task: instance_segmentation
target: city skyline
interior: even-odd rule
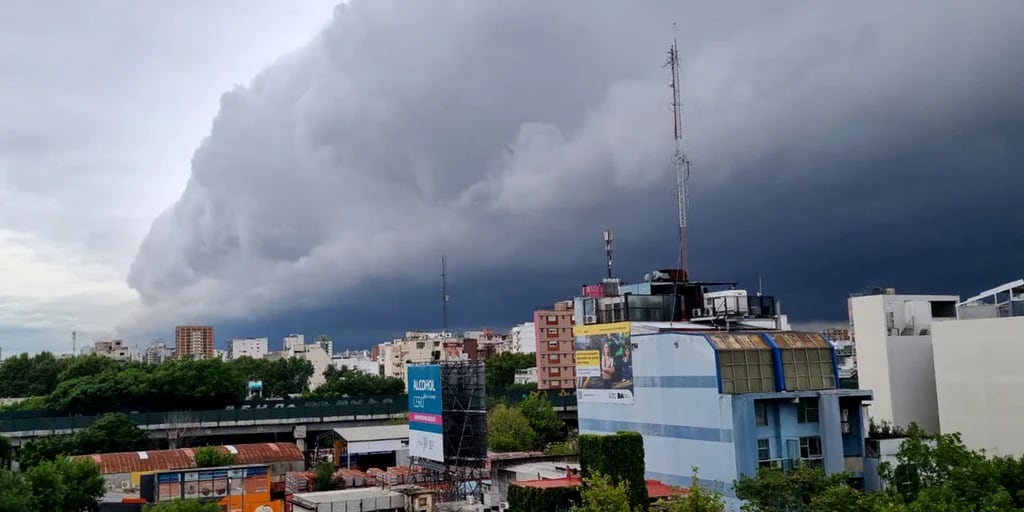
[[[174,324],[215,324],[219,338],[325,333],[339,342],[367,346],[411,329],[441,328],[440,257],[448,257],[451,326],[507,328],[531,318],[533,310],[570,297],[605,274],[602,230],[615,231],[615,275],[634,283],[651,270],[674,267],[677,250],[665,52],[679,23],[684,143],[692,163],[689,256],[694,279],[734,281],[779,297],[794,326],[846,323],[846,296],[870,286],[894,287],[902,292],[971,295],[1023,273],[1012,211],[1024,176],[1018,169],[1024,146],[1024,66],[1015,55],[1024,38],[1012,23],[1024,13],[1021,3],[948,4],[924,11],[912,2],[871,2],[839,6],[812,3],[705,5],[663,1],[582,9],[573,3],[443,4],[353,0],[335,9],[334,2],[305,3],[300,7],[267,2],[188,3],[164,13],[120,3],[43,6],[15,2],[0,32],[37,51],[1,54],[11,123],[0,124],[0,341],[5,353],[62,349],[76,330],[88,338],[170,339]]]

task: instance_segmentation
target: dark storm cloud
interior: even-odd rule
[[[1014,25],[1024,3],[931,4],[931,9],[888,2],[847,6],[795,3],[693,7],[662,3],[452,2],[441,5],[373,0],[340,7],[332,24],[313,43],[259,74],[250,86],[226,93],[210,135],[195,154],[189,186],[179,201],[155,221],[132,266],[128,283],[143,296],[147,308],[133,328],[152,328],[191,318],[256,320],[305,311],[327,323],[324,304],[336,305],[335,325],[355,325],[397,305],[418,310],[402,320],[416,325],[436,319],[436,261],[443,252],[453,256],[470,291],[466,323],[527,319],[530,308],[569,294],[602,272],[598,237],[603,227],[614,227],[620,240],[619,267],[625,277],[672,264],[672,209],[667,75],[661,68],[672,19],[680,20],[687,145],[693,160],[693,258],[696,277],[751,279],[761,272],[779,293],[790,293],[791,314],[835,317],[845,293],[900,266],[885,258],[931,254],[916,275],[934,275],[927,265],[959,261],[961,275],[973,264],[970,253],[947,251],[952,230],[971,227],[969,205],[1015,185],[1023,68],[1016,53],[1024,39]]]

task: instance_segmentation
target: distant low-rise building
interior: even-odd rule
[[[228,359],[237,359],[241,357],[249,357],[255,359],[262,359],[266,357],[269,352],[269,343],[268,338],[264,337],[258,338],[248,337],[246,338],[234,338],[228,340]]]
[[[443,360],[444,349],[442,344],[447,341],[455,341],[450,333],[435,333],[416,331],[405,332],[405,337],[381,345],[381,351],[383,355],[383,376],[401,379],[408,385],[406,368],[408,364],[431,363]]]
[[[155,340],[148,345],[143,355],[143,361],[148,364],[160,364],[167,360],[172,358],[174,354],[174,350],[168,347],[165,341],[159,340]]]
[[[519,385],[534,384],[538,383],[538,370],[535,366],[531,368],[515,370],[514,383]]]
[[[94,342],[94,347],[93,354],[105,357],[119,361],[127,361],[131,360],[131,352],[128,347],[124,344],[123,340],[117,339],[118,340],[100,341]]]
[[[382,370],[380,362],[372,358],[369,351],[346,351],[333,357],[330,364],[334,367],[339,369],[344,367],[372,375],[380,375]]]

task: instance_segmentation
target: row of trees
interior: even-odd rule
[[[402,379],[369,374],[343,366],[339,368],[330,367],[324,372],[325,383],[319,386],[309,395],[316,398],[335,398],[347,396],[396,395],[405,394],[405,385]]]
[[[38,466],[48,461],[52,461],[64,456],[69,456],[127,451],[139,451],[151,449],[155,446],[148,433],[132,423],[125,414],[110,414],[100,418],[87,428],[75,434],[51,436],[37,438],[21,447],[18,453],[18,461],[21,468],[26,469]]]
[[[735,484],[736,496],[747,501],[746,511],[754,512],[1004,512],[1024,510],[1024,459],[1007,456],[990,458],[982,451],[971,450],[964,445],[959,434],[928,436],[912,425],[896,457],[896,464],[884,463],[880,469],[880,476],[887,486],[884,492],[866,493],[855,489],[845,474],[826,476],[821,470],[803,467],[787,473],[776,469],[763,469],[753,478],[741,478]]]
[[[0,512],[66,511],[71,512],[93,511],[98,510],[98,500],[105,494],[105,483],[95,463],[90,460],[74,460],[65,457],[42,463],[25,471],[15,472],[5,469],[0,469]]]
[[[500,403],[491,408],[488,414],[488,449],[498,452],[535,450],[546,448],[566,455],[575,451],[572,447],[568,445],[566,424],[561,420],[546,396],[533,394],[521,402],[515,405]]]

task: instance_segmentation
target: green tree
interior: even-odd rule
[[[694,466],[692,481],[691,485],[684,496],[671,500],[662,500],[656,505],[656,509],[662,512],[724,512],[725,508],[721,494],[716,491],[709,491],[702,487],[698,475],[698,468]]]
[[[584,484],[581,492],[582,504],[572,508],[572,512],[628,512],[634,510],[630,505],[625,481],[614,484],[611,479],[598,473],[593,473],[584,479]]]
[[[219,451],[216,447],[210,446],[206,446],[197,449],[195,452],[195,460],[196,466],[201,468],[210,467],[230,466],[236,464],[236,458],[233,454]]]
[[[97,355],[87,355],[73,358],[67,363],[57,378],[61,382],[77,378],[91,376],[118,369],[119,363],[108,357]]]
[[[508,406],[504,404],[498,404],[488,413],[488,448],[496,452],[523,451],[532,449],[536,443],[536,435],[530,426],[528,418],[517,408]]]
[[[8,439],[4,437],[0,437],[0,467],[5,468],[9,468],[13,458],[13,447]]]
[[[615,483],[624,483],[632,507],[642,510],[648,510],[649,500],[645,477],[645,456],[642,436],[638,432],[621,431],[612,435],[579,435],[579,441],[581,469],[584,479],[595,473],[603,475]]]
[[[35,467],[47,461],[51,461],[63,456],[69,456],[78,454],[78,445],[75,435],[61,435],[37,438],[21,446],[18,453],[18,460],[20,468],[24,470]]]
[[[336,372],[323,384],[313,391],[310,396],[318,398],[335,398],[347,396],[401,395],[405,393],[405,383],[400,379],[367,374],[360,372],[352,372],[340,373]]]
[[[322,462],[317,465],[314,487],[316,491],[325,491],[334,490],[339,488],[339,481],[335,479],[334,474],[336,469],[333,463],[326,462]]]
[[[246,356],[232,361],[231,363],[246,380],[260,380],[263,384],[264,398],[285,398],[293,394],[301,394],[307,391],[309,378],[313,375],[314,369],[311,362],[297,357],[272,360],[256,359]]]
[[[516,370],[531,368],[536,366],[536,356],[532,354],[503,353],[494,356],[485,362],[485,385],[488,393],[497,393],[505,391],[514,384],[514,378]]]
[[[70,512],[95,511],[99,510],[98,500],[105,494],[105,483],[95,463],[90,460],[73,460],[66,457],[62,457],[52,461],[44,462],[26,472],[25,478],[34,499],[35,510]]]
[[[54,390],[58,382],[58,377],[68,362],[59,360],[51,352],[42,352],[31,356],[24,353],[3,360],[0,364],[0,396],[17,398],[47,395]]]
[[[565,423],[559,418],[550,401],[546,396],[538,395],[530,395],[517,406],[527,418],[531,428],[536,434],[537,447],[541,448],[549,443],[565,439]]]
[[[33,512],[36,510],[33,497],[32,492],[21,473],[16,473],[5,469],[0,471],[0,512]]]
[[[148,433],[132,422],[126,414],[120,413],[106,414],[94,422],[76,436],[77,447],[77,454],[107,453],[146,450],[153,448],[153,443]]]
[[[734,484],[737,497],[748,502],[743,509],[748,512],[801,512],[811,510],[809,506],[814,498],[828,489],[837,486],[847,486],[848,477],[844,474],[826,476],[823,470],[800,464],[795,470],[786,472],[775,468],[761,468],[754,477],[741,476]]]
[[[200,500],[178,500],[170,502],[148,505],[144,509],[145,512],[220,512],[222,509],[217,501],[208,500],[204,501]]]
[[[929,436],[912,425],[896,456],[897,462],[895,466],[885,464],[880,470],[880,475],[911,508],[920,506],[943,507],[963,506],[962,511],[1013,510],[1013,496],[1000,482],[999,464],[987,459],[984,453],[968,449],[957,433]]]

